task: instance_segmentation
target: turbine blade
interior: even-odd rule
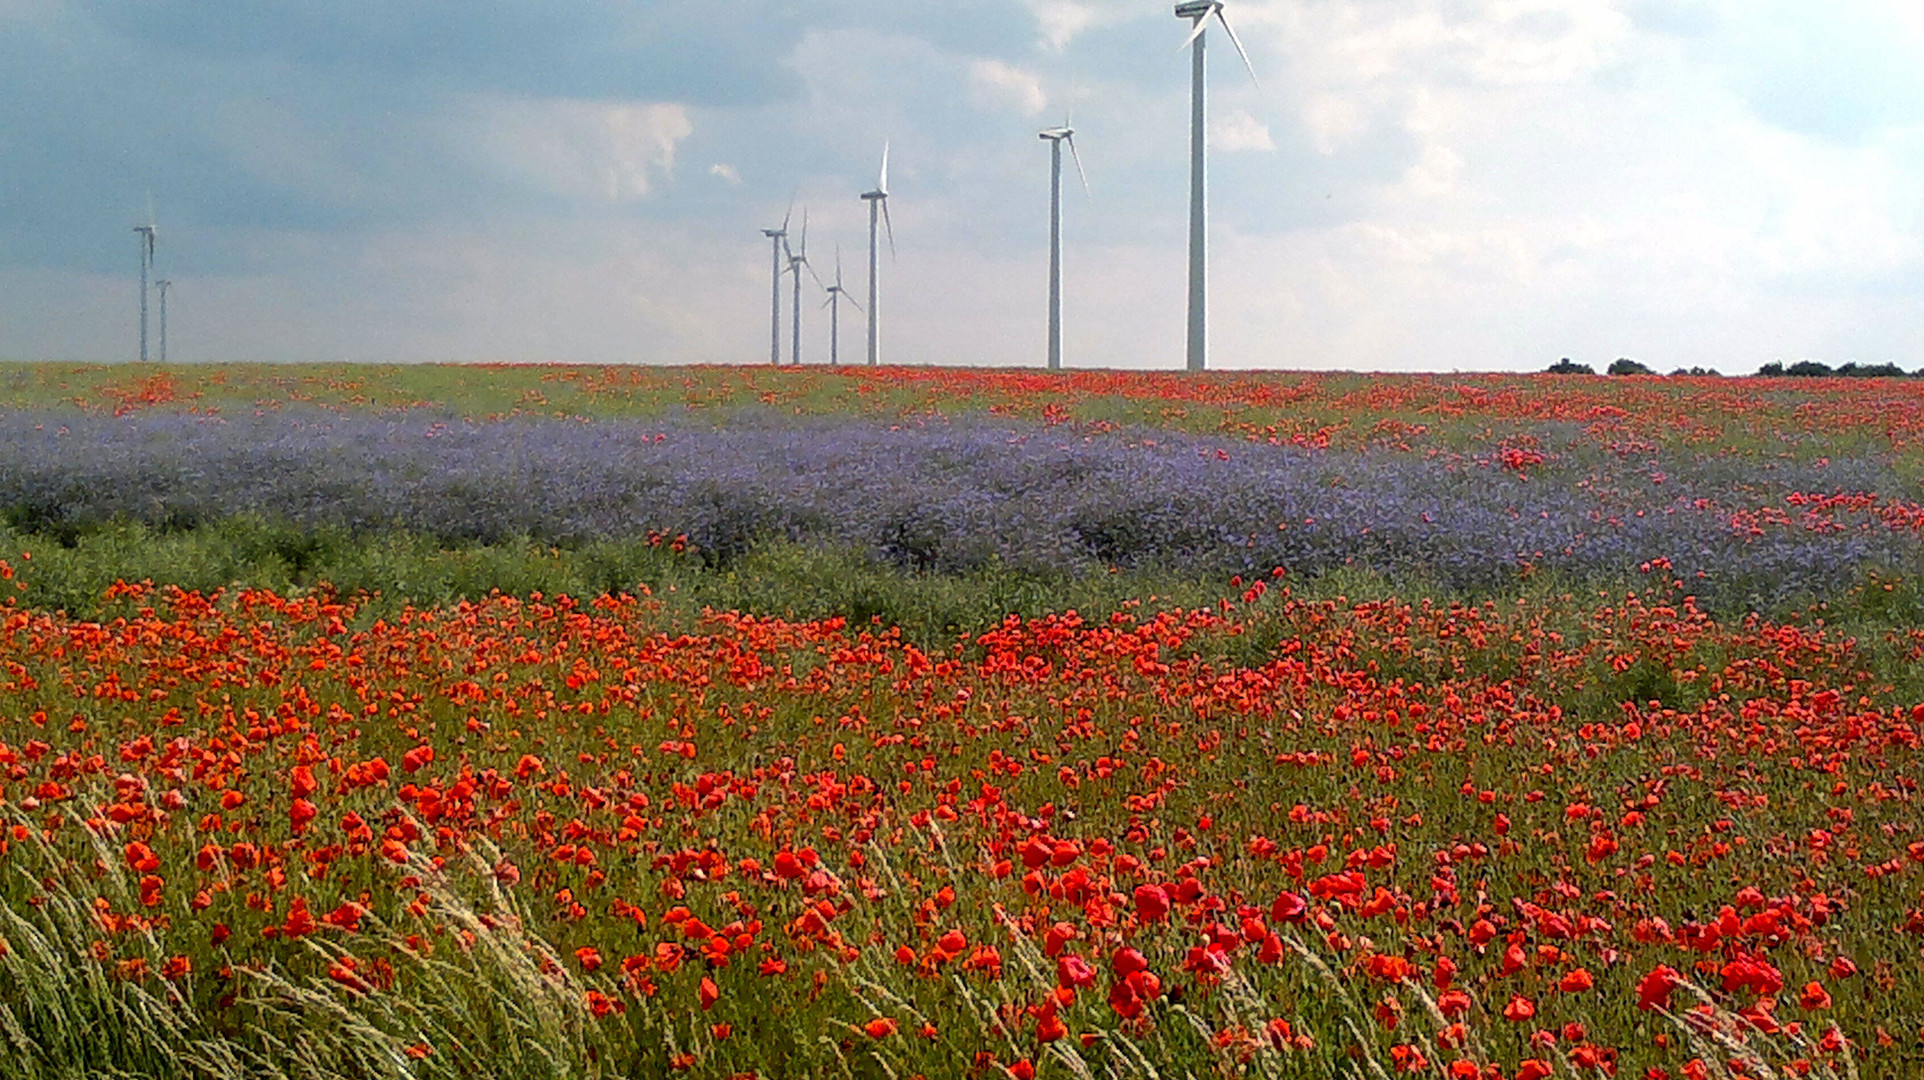
[[[807,268],[811,276],[819,286],[826,290],[828,286],[818,274],[812,264],[804,258],[800,264]]]
[[[1215,15],[1241,58],[1254,84],[1260,88],[1261,84],[1246,51],[1224,15],[1223,8],[1219,5],[1215,10]]]
[[[1207,16],[1197,18],[1191,32],[1179,47],[1177,51],[1187,48],[1197,40],[1204,33],[1207,23]]]
[[[896,249],[892,231],[892,220],[889,215],[887,198],[882,198],[881,203],[882,214],[887,230],[887,235],[892,261],[896,256]]]
[[[887,180],[888,176],[888,166],[890,143],[885,140],[877,186],[876,190],[886,196],[888,188]]]
[[[1072,135],[1065,137],[1082,184],[1085,190],[1085,197],[1089,197],[1091,193],[1089,184]]]
[[[788,208],[785,213],[781,229],[782,233],[786,233],[792,216],[792,212],[795,200],[795,194],[792,192]]]

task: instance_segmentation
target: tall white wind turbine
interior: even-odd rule
[[[791,335],[792,363],[797,367],[802,363],[801,342],[801,314],[802,272],[804,268],[821,284],[820,279],[807,259],[806,246],[808,212],[805,206],[799,249],[788,249],[789,273],[793,276],[792,327]],[[782,242],[787,249],[786,239]]]
[[[762,229],[762,234],[771,240],[771,365],[780,366],[780,289],[783,255],[789,221],[792,214],[792,201],[781,227],[777,229]]]
[[[1245,50],[1224,16],[1222,0],[1186,0],[1173,8],[1177,17],[1192,20],[1193,27],[1183,46],[1192,49],[1191,171],[1190,188],[1188,321],[1187,326],[1187,369],[1193,371],[1205,370],[1207,355],[1206,312],[1206,181],[1205,158],[1206,124],[1205,93],[1205,42],[1208,20],[1214,16],[1241,57],[1253,81],[1257,78]]]
[[[862,194],[861,198],[869,203],[869,271],[867,325],[867,361],[870,366],[879,364],[879,331],[880,327],[879,296],[878,220],[886,226],[891,257],[895,250],[892,231],[892,226],[887,207],[888,192],[887,187],[889,145],[885,142],[876,189]]]
[[[167,279],[158,279],[155,284],[159,299],[159,362],[164,365],[168,359],[168,317],[167,296],[173,282]]]
[[[144,364],[149,358],[149,279],[152,272],[156,253],[157,229],[150,207],[148,224],[134,226],[132,231],[137,234],[140,257],[140,288],[139,311],[140,324],[139,357]]]
[[[1087,196],[1089,187],[1073,139],[1073,129],[1066,124],[1062,127],[1043,130],[1038,137],[1051,143],[1050,277],[1049,286],[1049,333],[1047,367],[1051,370],[1061,369],[1062,363],[1061,300],[1061,173],[1063,144],[1067,143]]]
[[[825,290],[830,296],[823,306],[831,309],[831,365],[839,367],[839,304],[845,299],[859,311],[863,310],[861,305],[855,301],[843,284],[842,267],[840,248],[838,243],[836,253],[836,271],[834,284],[827,286]]]

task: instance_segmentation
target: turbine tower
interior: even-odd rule
[[[839,304],[844,298],[860,312],[862,306],[854,300],[843,285],[842,266],[840,249],[838,243],[836,253],[836,268],[835,283],[824,288],[829,297],[823,306],[831,309],[831,366],[839,366]]]
[[[140,300],[139,304],[140,322],[139,358],[144,364],[149,358],[149,278],[154,264],[157,230],[150,211],[149,224],[136,226],[132,229],[137,235],[140,254]]]
[[[173,283],[167,279],[159,279],[155,283],[159,298],[159,362],[164,365],[168,362],[168,332],[167,299],[168,292]]]
[[[813,277],[815,273],[807,258],[806,245],[808,212],[805,206],[801,233],[799,251],[788,248],[789,272],[794,277],[792,309],[793,326],[791,335],[792,363],[797,367],[802,363],[801,344],[801,299],[802,285],[801,272],[805,267]],[[782,245],[787,249],[785,238]]]
[[[862,194],[861,198],[869,203],[869,271],[867,325],[867,363],[875,367],[879,362],[879,297],[878,220],[886,226],[890,251],[893,259],[895,249],[887,204],[888,195],[887,182],[889,147],[885,141],[876,189]]]
[[[780,366],[780,285],[782,272],[782,258],[793,202],[780,228],[761,230],[763,235],[771,240],[771,365]]]
[[[1073,128],[1066,124],[1062,127],[1043,130],[1038,137],[1051,143],[1051,161],[1050,257],[1048,369],[1057,371],[1062,365],[1061,306],[1061,245],[1060,220],[1062,145],[1067,143],[1087,196],[1088,184],[1073,139]]]
[[[1221,0],[1186,0],[1173,8],[1177,17],[1192,20],[1193,27],[1183,46],[1192,48],[1192,109],[1189,244],[1189,279],[1187,335],[1187,369],[1193,371],[1205,370],[1207,354],[1206,315],[1206,182],[1205,159],[1206,120],[1205,97],[1205,42],[1208,19],[1215,16],[1255,81],[1253,66],[1225,17]]]

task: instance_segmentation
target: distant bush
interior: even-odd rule
[[[1834,374],[1841,377],[1868,378],[1890,378],[1903,377],[1907,374],[1893,362],[1874,365],[1860,365],[1854,362],[1847,362],[1838,368]]]
[[[1871,365],[1860,365],[1852,360],[1834,369],[1825,363],[1813,360],[1800,360],[1786,367],[1781,361],[1774,361],[1761,366],[1756,374],[1760,377],[1833,377],[1856,378],[1898,378],[1907,377],[1907,373],[1895,364],[1888,362]]]
[[[1594,375],[1595,371],[1590,365],[1574,363],[1570,358],[1565,357],[1549,367],[1546,371],[1551,374],[1568,375]]]
[[[1721,377],[1721,373],[1717,369],[1694,366],[1687,369],[1679,368],[1671,373],[1672,377],[1681,376],[1704,377]]]
[[[1606,373],[1613,376],[1638,375],[1647,375],[1654,374],[1653,370],[1646,365],[1629,358],[1619,358],[1610,364]]]

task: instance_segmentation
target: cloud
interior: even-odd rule
[[[1464,165],[1462,156],[1445,146],[1432,145],[1425,148],[1422,157],[1404,174],[1403,187],[1408,194],[1420,197],[1442,197],[1454,192]]]
[[[724,163],[715,163],[710,166],[709,174],[720,178],[730,184],[739,187],[743,182],[738,170],[733,165]]]
[[[1026,116],[1038,115],[1047,107],[1048,98],[1036,76],[997,60],[979,59],[969,65],[969,83],[977,101],[988,109],[1010,108]]]
[[[497,0],[480,9],[465,0],[331,0],[327,3],[263,4],[248,0],[90,0],[83,6],[91,22],[146,52],[223,63],[242,61],[276,63],[372,85],[568,98],[675,100],[707,105],[756,106],[793,93],[793,85],[773,59],[792,46],[806,24],[785,5],[762,0],[716,0],[702,5],[698,19],[665,3],[585,0],[558,6],[538,0]],[[74,0],[63,0],[70,11],[82,9]]]
[[[1208,148],[1226,152],[1253,151],[1273,151],[1276,147],[1268,127],[1245,110],[1234,110],[1210,117]]]
[[[501,172],[556,195],[619,202],[648,197],[657,182],[672,173],[677,145],[695,131],[687,108],[678,104],[633,105],[561,100],[510,100],[483,104],[474,123],[474,142]]]
[[[1041,30],[1041,38],[1048,49],[1059,53],[1079,34],[1097,24],[1102,17],[1100,10],[1094,5],[1073,0],[1032,0],[1031,7]]]

